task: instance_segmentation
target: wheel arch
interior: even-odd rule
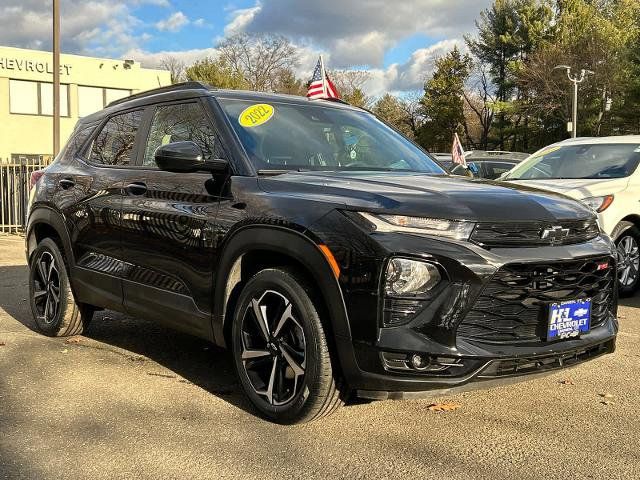
[[[618,226],[623,222],[627,222],[631,223],[640,230],[640,215],[636,214],[631,214],[623,218],[617,223],[615,228],[613,229],[616,234],[616,238],[613,238],[614,241],[623,233],[632,226],[628,226],[625,228],[623,228],[618,231]]]
[[[285,265],[299,268],[318,290],[317,294],[327,317],[325,321],[330,331],[329,335],[350,338],[350,330],[343,296],[337,279],[327,259],[319,246],[303,234],[281,226],[262,225],[243,227],[233,234],[225,243],[216,272],[214,298],[213,331],[215,342],[221,346],[227,346],[228,331],[231,324],[235,303],[243,284],[255,273],[263,268],[276,267]]]
[[[74,265],[73,251],[70,238],[66,228],[64,220],[61,214],[48,207],[38,207],[31,212],[28,223],[26,235],[26,248],[27,260],[29,260],[38,243],[44,238],[50,237],[54,239],[59,246],[69,266]]]

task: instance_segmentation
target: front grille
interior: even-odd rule
[[[496,361],[491,364],[478,375],[477,379],[490,379],[501,377],[527,374],[532,373],[539,373],[550,370],[572,366],[597,357],[607,353],[613,352],[615,347],[615,341],[611,340],[606,342],[590,347],[579,350],[543,357],[521,358]]]
[[[485,248],[531,247],[549,245],[564,245],[581,243],[593,239],[599,235],[599,228],[596,219],[573,221],[502,223],[479,223],[472,232],[471,240]]]
[[[547,323],[548,304],[565,300],[592,298],[592,328],[602,325],[613,308],[614,300],[615,262],[611,256],[585,259],[535,264],[509,264],[499,269],[485,287],[458,327],[458,336],[471,339],[503,343],[538,342],[545,339]]]

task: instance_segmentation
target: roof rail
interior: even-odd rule
[[[203,82],[195,81],[188,81],[144,91],[110,102],[106,107],[109,107],[123,103],[132,100],[146,97],[157,94],[175,91],[192,90],[198,89],[211,90],[213,87]]]

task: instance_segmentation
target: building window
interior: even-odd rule
[[[16,80],[10,80],[10,113],[15,114],[25,114],[49,116],[53,115],[53,84],[41,82]],[[62,117],[69,117],[69,102],[68,85],[60,84],[60,113]]]
[[[79,117],[83,117],[91,114],[103,109],[107,105],[113,101],[129,96],[131,92],[130,90],[122,89],[114,89],[98,87],[79,86],[78,91]]]

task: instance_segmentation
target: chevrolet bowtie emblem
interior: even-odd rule
[[[561,226],[554,226],[549,228],[544,229],[541,234],[541,239],[545,240],[549,240],[552,244],[560,242],[568,237],[570,233],[570,228],[564,228]]]

